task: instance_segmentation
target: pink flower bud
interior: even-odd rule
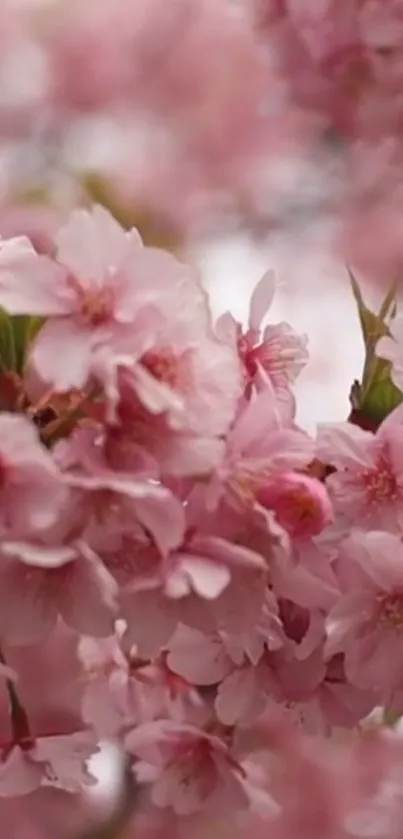
[[[319,534],[333,519],[332,507],[328,493],[323,483],[316,479],[296,472],[289,472],[281,475],[259,493],[258,500],[263,506],[274,510],[280,524],[292,535],[296,537],[309,537]]]

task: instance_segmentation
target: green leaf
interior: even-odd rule
[[[366,349],[374,347],[379,338],[389,333],[385,321],[394,299],[394,290],[392,300],[389,299],[392,292],[392,288],[388,293],[382,305],[379,315],[375,314],[368,309],[363,299],[359,285],[351,270],[348,269],[352,290],[357,306],[364,342]]]
[[[43,323],[43,318],[30,316],[15,316],[10,320],[14,338],[15,354],[15,369],[18,373],[22,373],[24,369],[29,346]]]
[[[8,314],[4,310],[0,309],[0,366],[4,371],[9,370],[15,370],[16,357],[13,331],[12,324],[12,320]]]
[[[403,395],[399,389],[395,386],[389,378],[382,378],[373,381],[363,397],[359,407],[362,414],[376,423],[382,422],[403,400]]]
[[[366,305],[362,296],[360,287],[352,271],[348,269],[352,290],[357,306],[365,348],[365,359],[362,377],[360,403],[359,407],[361,411],[367,398],[371,401],[372,397],[368,395],[372,388],[374,382],[379,382],[383,380],[390,380],[389,365],[381,359],[376,356],[376,347],[380,338],[389,334],[388,321],[395,316],[396,302],[396,282],[392,284],[384,299],[378,314],[374,314]]]
[[[391,286],[382,304],[381,308],[379,312],[379,316],[383,322],[388,318],[393,318],[396,314],[396,305],[397,283],[398,282],[394,281]]]
[[[351,270],[352,269],[348,269],[352,290],[357,306],[362,332],[366,349],[370,348],[374,348],[378,340],[389,333],[387,322],[394,316],[396,303],[396,283],[393,283],[382,304],[378,315],[369,310],[365,303],[358,283]]]

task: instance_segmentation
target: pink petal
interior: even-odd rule
[[[373,614],[373,598],[368,595],[364,595],[360,592],[350,592],[339,600],[331,610],[326,621],[326,625],[327,639],[325,649],[327,658],[345,650],[349,645],[351,636],[355,634],[362,623],[372,618]]]
[[[33,762],[28,755],[17,746],[15,746],[10,753],[4,762],[0,763],[0,799],[4,797],[16,797],[28,795],[37,789],[41,784],[43,776],[43,768]]]
[[[398,478],[403,478],[403,406],[399,406],[399,408],[387,417],[386,422],[383,422],[378,432],[377,437],[380,441],[384,441],[387,454],[393,474]],[[398,412],[398,416],[392,416]]]
[[[274,270],[269,270],[257,284],[253,292],[250,303],[249,320],[249,329],[257,331],[260,329],[263,320],[273,301],[276,288]]]
[[[68,222],[59,232],[56,237],[56,244],[58,248],[58,261],[68,267],[82,283],[88,282],[92,284],[97,281],[100,286],[107,278],[110,271],[119,267],[122,260],[126,255],[128,244],[140,248],[142,244],[141,239],[137,231],[131,231],[129,235],[124,230],[107,210],[99,205],[95,205],[90,212],[83,209],[77,209],[72,212]]]
[[[97,637],[112,635],[117,609],[117,601],[118,587],[114,579],[103,565],[86,546],[82,545],[83,557],[70,565],[63,587],[58,590],[57,601],[61,616],[66,623],[81,633]]]
[[[72,734],[42,737],[37,740],[32,756],[39,765],[47,764],[54,779],[55,785],[69,792],[82,792],[83,786],[97,783],[96,778],[90,775],[87,768],[87,763],[93,755],[99,751],[93,734],[88,731],[79,731]]]
[[[319,425],[316,449],[316,457],[323,462],[342,467],[357,464],[363,468],[373,466],[373,458],[370,445],[374,438],[373,434],[347,422],[337,424]]]
[[[237,323],[233,316],[230,312],[226,312],[218,318],[215,327],[215,333],[219,339],[227,343],[232,343],[236,342],[238,328]]]
[[[134,479],[129,475],[107,472],[100,475],[92,476],[72,476],[67,478],[70,484],[87,489],[97,491],[103,488],[124,495],[133,500],[133,513],[144,527],[150,531],[162,553],[167,553],[178,546],[182,541],[184,533],[185,523],[184,511],[182,505],[166,487],[153,483]]]
[[[171,641],[168,662],[170,669],[177,673],[193,685],[212,685],[221,681],[231,671],[232,663],[226,652],[221,639],[218,635],[205,635],[197,630],[186,627],[180,627]]]
[[[157,414],[169,411],[174,411],[180,414],[184,412],[184,401],[173,389],[156,379],[140,364],[137,364],[133,371],[134,386],[138,396],[145,407],[152,413]]]
[[[227,586],[230,580],[230,573],[224,565],[218,565],[205,559],[203,556],[198,556],[191,554],[179,554],[179,568],[169,576],[167,583],[167,592],[169,596],[176,597],[181,597],[193,590],[202,597],[213,600],[219,596]]]
[[[258,676],[255,668],[248,667],[239,669],[225,678],[219,688],[215,704],[217,716],[224,725],[233,725],[239,722],[252,721],[264,710],[265,696],[258,683]]]
[[[121,616],[128,624],[125,640],[129,647],[135,644],[139,656],[146,658],[152,658],[158,654],[162,647],[166,646],[177,625],[177,616],[174,610],[175,603],[167,598],[161,589],[143,591],[139,593],[123,592],[121,596]]]
[[[199,767],[196,757],[192,775],[187,767],[186,782],[184,784],[184,771],[179,762],[166,768],[162,775],[157,779],[152,791],[152,799],[157,806],[164,807],[171,806],[174,812],[181,816],[189,816],[203,809],[207,799],[214,789],[215,778],[212,770],[208,771],[204,766]]]
[[[297,429],[289,429],[285,428],[268,434],[262,442],[260,450],[256,457],[260,457],[270,461],[270,465],[272,469],[285,470],[302,468],[308,465],[314,456],[314,443],[305,433]],[[249,455],[251,458],[253,453],[251,449]]]
[[[373,531],[366,533],[354,533],[347,542],[347,551],[363,571],[377,587],[384,591],[390,591],[403,588],[403,542],[399,536],[381,531]]]
[[[68,290],[65,284],[65,271],[48,257],[44,256],[39,256],[25,237],[21,237],[7,241],[0,242],[0,306],[13,315],[22,315],[26,314],[48,316],[69,314],[74,304],[74,296]]]
[[[56,623],[58,612],[57,605],[47,587],[46,572],[39,569],[28,571],[26,566],[16,560],[8,562],[6,566],[1,569],[0,606],[0,633],[11,644],[32,644],[40,641],[47,636]]]
[[[223,461],[225,449],[224,441],[211,437],[204,437],[197,435],[192,436],[179,433],[172,439],[167,438],[166,445],[162,441],[158,441],[156,445],[155,456],[162,459],[161,470],[163,474],[167,473],[172,476],[201,476],[209,473]],[[161,448],[157,449],[160,442]]]
[[[0,663],[0,678],[2,678],[11,681],[18,681],[18,675],[16,671],[7,665]]]
[[[31,361],[40,377],[55,390],[59,392],[65,392],[71,389],[82,389],[87,384],[91,369],[91,356],[95,341],[94,330],[82,328],[70,319],[61,319],[56,321],[49,320],[41,329],[33,345],[30,356]]]
[[[231,445],[235,450],[245,452],[258,441],[266,437],[272,430],[281,428],[283,424],[283,418],[280,405],[278,403],[273,391],[269,390],[265,390],[249,403],[238,419],[234,428],[230,434]]]
[[[163,555],[178,547],[183,538],[185,521],[183,508],[179,501],[167,490],[161,487],[161,493],[150,494],[136,502],[136,513],[142,525],[151,532],[159,549]]]
[[[262,556],[249,548],[228,541],[219,537],[213,536],[199,536],[192,540],[192,549],[197,553],[218,564],[226,565],[240,568],[248,568],[262,570],[266,570],[266,562]]]
[[[22,542],[7,542],[2,544],[1,550],[5,555],[18,558],[23,563],[40,568],[53,568],[60,567],[70,562],[76,558],[77,554],[76,549],[70,546],[63,546],[57,547],[38,545]]]

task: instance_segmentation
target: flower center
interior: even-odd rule
[[[233,489],[242,500],[247,503],[252,503],[254,502],[261,482],[256,475],[240,472],[231,483]]]
[[[84,288],[75,277],[70,277],[69,284],[74,290],[78,300],[80,318],[88,325],[95,327],[102,325],[110,320],[113,300],[111,288],[105,287],[99,288],[95,287],[91,288]]]
[[[403,632],[403,592],[398,592],[398,593],[387,595],[382,595],[379,599],[379,623],[386,628],[392,629],[398,632]]]
[[[316,518],[318,511],[318,504],[317,500],[313,494],[303,487],[300,487],[290,492],[288,499],[291,509],[296,519],[303,523]]]
[[[368,503],[373,505],[383,501],[395,501],[399,496],[399,489],[394,475],[386,463],[381,463],[377,469],[367,470],[362,473],[362,478],[366,491],[367,499]]]
[[[169,350],[159,350],[146,352],[141,361],[143,365],[157,380],[166,384],[171,387],[175,387],[178,381],[180,364],[178,358]]]
[[[257,365],[255,348],[248,333],[239,337],[237,342],[238,354],[248,376],[252,378],[256,375]]]

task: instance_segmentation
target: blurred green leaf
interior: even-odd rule
[[[28,350],[30,344],[41,326],[43,322],[42,318],[30,316],[16,316],[11,319],[12,330],[14,335],[15,357],[15,369],[18,373],[22,373],[24,369]]]
[[[3,371],[10,370],[15,370],[16,356],[14,338],[12,324],[12,320],[8,314],[4,310],[0,309],[0,366]]]
[[[178,237],[170,227],[168,223],[156,217],[150,212],[145,211],[140,208],[135,208],[130,204],[121,201],[106,181],[95,172],[87,171],[81,181],[85,191],[90,201],[103,205],[126,230],[134,227],[138,229],[146,245],[174,251],[178,248],[180,242]]]
[[[29,346],[44,321],[42,318],[27,316],[17,316],[11,317],[7,313],[0,309],[0,368],[4,371],[13,371],[21,374],[24,369]]]

